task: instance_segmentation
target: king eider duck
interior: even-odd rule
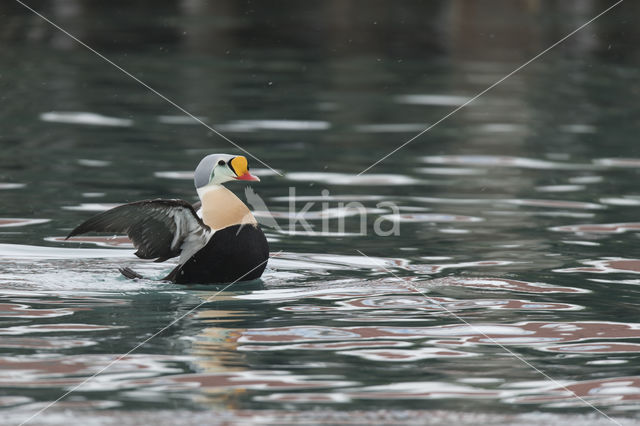
[[[201,204],[198,210],[188,202],[176,199],[159,199],[138,201],[119,206],[92,217],[72,230],[66,238],[90,232],[126,233],[137,250],[134,254],[143,259],[154,259],[157,263],[179,256],[178,264],[163,280],[181,284],[198,283],[222,283],[258,279],[265,269],[269,256],[269,247],[265,236],[251,212],[243,202],[222,184],[229,181],[260,181],[257,177],[250,174],[246,157],[223,154],[212,154],[203,158],[195,170],[194,181]],[[139,274],[124,266],[120,271],[127,278],[143,278]]]

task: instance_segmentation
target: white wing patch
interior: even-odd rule
[[[191,213],[182,209],[170,212],[171,216],[174,221],[176,228],[171,246],[172,249],[180,248],[181,251],[179,261],[180,265],[184,263],[201,249],[207,245],[214,232],[202,227],[193,216]]]

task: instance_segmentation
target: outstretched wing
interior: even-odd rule
[[[203,223],[189,203],[181,200],[173,200],[158,199],[140,201],[122,205],[99,214],[87,220],[71,231],[67,238],[89,232],[103,232],[126,233],[133,243],[137,250],[135,254],[139,257],[145,259],[156,259],[157,263],[181,255],[180,263],[184,262],[208,243],[212,233],[209,227]]]

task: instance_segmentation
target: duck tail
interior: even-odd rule
[[[144,279],[144,277],[130,268],[128,267],[120,267],[121,268],[118,268],[119,272],[125,277],[129,279]]]
[[[176,267],[165,277],[160,281],[168,281],[173,283],[177,283],[177,279],[182,269],[183,264],[182,266],[181,264]]]

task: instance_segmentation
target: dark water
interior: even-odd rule
[[[158,278],[173,265],[140,262],[124,239],[98,238],[64,243],[60,238],[87,216],[122,202],[159,197],[195,199],[190,173],[203,155],[214,152],[241,153],[236,148],[15,3],[0,4],[0,151],[0,415],[6,424],[19,424],[153,335],[161,332],[34,419],[31,423],[107,422],[117,416],[119,423],[283,422],[496,423],[550,424],[564,422],[609,423],[586,402],[622,423],[633,422],[640,408],[639,236],[640,94],[638,4],[626,2],[444,122],[359,177],[359,172],[607,7],[613,2],[484,1],[480,2],[277,2],[178,1],[32,2],[45,15],[268,164],[249,160],[262,182],[252,186],[278,220],[279,228],[266,228],[273,256],[262,282],[237,284],[226,290],[218,286],[189,287],[120,278],[115,268],[123,264]],[[288,226],[292,202],[314,230]],[[399,228],[399,235],[376,236],[375,225]],[[367,217],[343,206],[349,201],[363,204]],[[243,184],[228,185],[244,199]],[[216,410],[215,417],[203,417],[201,410]],[[400,211],[380,204],[393,201]]]

